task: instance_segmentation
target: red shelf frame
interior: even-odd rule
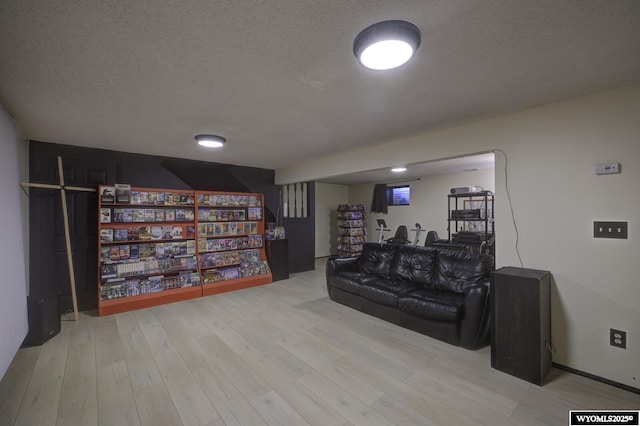
[[[202,297],[202,288],[199,284],[195,286],[170,289],[157,292],[106,300],[100,300],[98,312],[99,316],[109,315],[154,306],[185,300]]]
[[[202,284],[202,290],[203,296],[207,296],[257,286],[272,283],[272,274],[263,274],[265,275],[260,275],[229,280],[206,284]]]

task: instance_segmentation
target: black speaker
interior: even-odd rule
[[[551,366],[551,353],[549,349],[551,341],[550,272],[538,270],[512,267],[504,267],[491,273],[490,291],[491,311],[491,367],[538,385],[543,385],[545,376]]]
[[[28,316],[29,331],[23,342],[23,346],[38,346],[43,344],[51,338],[59,333],[61,328],[61,317],[59,307],[59,300],[57,294],[50,294],[46,296],[31,296],[27,297]]]

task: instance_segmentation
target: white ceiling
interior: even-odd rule
[[[439,160],[439,161],[424,162],[405,165],[407,168],[406,172],[398,173],[391,171],[391,167],[347,174],[326,178],[320,179],[320,182],[347,185],[369,183],[400,183],[425,177],[430,176],[490,169],[495,168],[495,157],[493,153],[488,154],[472,155],[463,157]]]
[[[276,169],[342,150],[351,150],[439,128],[504,114],[598,91],[640,82],[640,0],[337,0],[134,0],[1,0],[0,5],[0,103],[14,116],[23,137],[42,141]],[[359,30],[385,18],[412,20],[422,30],[422,44],[415,59],[403,68],[385,72],[364,70],[353,57],[352,43]],[[224,150],[205,151],[194,144],[193,135],[200,133],[219,133],[229,140]]]

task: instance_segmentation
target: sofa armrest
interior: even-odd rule
[[[344,258],[342,257],[332,256],[328,258],[326,265],[326,273],[327,289],[329,292],[329,277],[339,272],[359,272],[358,261],[359,257],[348,257]]]
[[[489,292],[489,280],[469,287],[465,293],[465,301],[463,307],[463,317],[460,324],[460,340],[461,346],[471,349],[479,348],[485,345],[488,340],[490,311]]]
[[[328,258],[326,266],[326,272],[327,276],[329,276],[339,272],[359,272],[358,261],[359,257],[342,257],[332,256]]]

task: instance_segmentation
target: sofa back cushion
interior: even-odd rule
[[[432,247],[410,246],[401,246],[398,250],[392,265],[392,272],[395,278],[408,282],[425,285],[431,285],[434,271],[434,267],[436,263],[436,249]]]
[[[359,260],[359,268],[362,273],[376,276],[387,279],[391,278],[391,268],[392,262],[396,254],[398,247],[397,245],[372,243],[365,243],[363,246],[363,250]]]
[[[436,265],[432,282],[432,286],[437,289],[450,291],[458,293],[463,293],[472,285],[488,280],[491,272],[493,270],[494,262],[491,256],[484,254],[469,253],[462,251],[439,249],[436,256]]]

